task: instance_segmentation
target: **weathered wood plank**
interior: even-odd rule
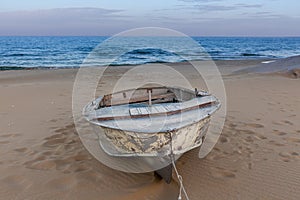
[[[157,106],[155,106],[156,110],[159,111],[157,113],[166,113],[167,111],[162,105],[157,105]],[[156,112],[155,113],[156,113]]]
[[[174,103],[174,105],[172,109],[171,107],[172,103],[169,103],[168,108],[169,106],[169,110],[164,109],[164,107],[160,105],[152,105],[154,106],[148,108],[150,112],[147,114],[145,109],[142,113],[141,108],[142,107],[134,108],[130,108],[129,111],[129,115],[123,115],[121,116],[113,115],[109,117],[108,115],[96,117],[96,119],[101,121],[117,119],[139,118],[153,116],[170,115],[178,114],[179,113],[202,108],[208,106],[213,105],[217,103],[216,99],[206,99],[206,101],[201,101],[196,103],[196,101],[193,101],[193,104],[187,103],[189,104],[178,103]]]
[[[133,115],[138,115],[138,110],[136,109],[131,108],[133,109],[129,109],[130,115],[135,116]]]
[[[126,104],[136,103],[143,102],[147,102],[149,101],[148,96],[143,96],[134,98],[126,99],[114,99],[114,97],[111,99],[106,100],[105,106],[112,106]],[[175,94],[170,92],[170,93],[154,95],[152,95],[152,100],[160,99],[165,98],[175,98]]]
[[[145,109],[148,107],[142,107],[138,108],[140,109],[142,115],[146,115],[149,114],[149,110]]]

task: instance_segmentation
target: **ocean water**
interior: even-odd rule
[[[266,59],[283,58],[291,56],[300,55],[300,37],[193,37],[194,42],[201,45],[204,48],[199,50],[197,46],[189,44],[185,38],[177,37],[127,37],[121,38],[112,42],[107,42],[108,37],[26,37],[4,36],[0,38],[0,70],[11,69],[36,68],[76,68],[86,65],[104,65],[108,64],[115,65],[128,65],[161,62],[179,62],[187,60],[205,60],[209,59],[218,60],[262,59]],[[91,58],[91,54],[93,59],[86,60],[87,57]]]

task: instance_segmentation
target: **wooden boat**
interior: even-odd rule
[[[217,98],[203,91],[192,90],[176,87],[146,87],[130,90],[126,90],[102,96],[85,106],[83,112],[84,118],[97,127],[101,127],[104,131],[106,141],[99,141],[102,148],[109,156],[128,157],[132,156],[149,157],[154,156],[165,157],[171,155],[179,157],[184,153],[201,145],[206,133],[211,115],[221,106]]]

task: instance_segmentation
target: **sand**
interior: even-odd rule
[[[76,73],[75,69],[54,70],[0,71],[0,199],[131,199],[177,199],[178,191],[178,185],[175,180],[169,185],[153,176],[153,173],[137,174],[130,174],[116,171],[105,166],[92,157],[83,146],[78,136],[73,123],[71,105],[73,84]],[[233,71],[258,64],[262,61],[218,61],[218,65],[223,74],[228,99],[226,123],[221,136],[213,151],[204,159],[198,159],[198,150],[192,150],[180,158],[177,163],[179,172],[183,175],[184,183],[191,200],[200,199],[298,199],[300,194],[300,103],[299,80],[281,73],[247,74],[242,73],[230,75]],[[111,71],[108,81],[117,79],[118,73],[130,67],[124,66]],[[190,75],[189,80],[195,78],[188,67],[183,68],[184,63],[170,65],[176,68],[180,67]]]

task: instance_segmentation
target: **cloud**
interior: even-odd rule
[[[272,18],[260,18],[251,18],[229,19],[217,19],[194,22],[196,21],[188,21],[185,23],[174,23],[169,25],[169,28],[174,28],[180,31],[182,31],[190,35],[199,36],[262,36],[299,36],[300,34],[299,18],[281,17],[276,19]]]
[[[72,17],[76,17],[83,16],[81,17],[92,16],[114,16],[114,14],[122,12],[124,10],[114,10],[110,9],[96,8],[87,7],[83,8],[58,8],[50,9],[30,10],[13,11],[9,12],[1,12],[0,15],[3,17],[20,17],[21,20],[24,17],[28,18],[37,16],[42,17],[52,17],[56,18],[63,17],[61,18]]]
[[[0,35],[41,35],[56,34],[54,35],[68,34],[72,35],[77,34],[95,34],[102,29],[114,29],[114,26],[120,25],[121,28],[123,22],[131,18],[123,14],[122,15],[123,10],[118,10],[98,8],[91,8],[88,7],[84,8],[63,8],[49,9],[26,11],[0,12]]]
[[[193,9],[196,10],[204,12],[219,11],[228,11],[235,10],[239,7],[233,6],[217,5],[194,5]]]
[[[194,5],[192,8],[192,9],[204,12],[208,12],[225,11],[230,11],[242,9],[255,8],[260,8],[264,5],[258,4],[235,4],[233,5]]]
[[[300,35],[300,26],[298,26],[300,18],[283,16],[273,12],[259,9],[263,5],[255,4],[237,4],[229,5],[208,4],[204,5],[188,5],[170,8],[166,9],[161,12],[152,12],[131,16],[125,14],[129,11],[114,9],[92,8],[65,8],[25,11],[0,12],[0,35],[111,35],[132,28],[150,26],[158,26],[176,29],[190,35],[292,35]]]
[[[275,20],[281,18],[286,18],[287,16],[279,14],[265,13],[261,12],[257,12],[255,13],[249,13],[246,15],[250,18],[257,19],[271,19]],[[295,18],[290,18],[293,19],[297,19]]]
[[[210,12],[229,11],[237,10],[250,9],[257,8],[261,8],[264,6],[261,4],[245,4],[243,3],[227,5],[219,4],[211,4],[211,2],[224,1],[222,0],[209,1],[203,0],[182,0],[180,1],[197,2],[196,4],[188,5],[177,5],[171,8],[158,9],[154,10],[159,12],[162,11],[175,11],[184,10],[188,11],[189,10],[205,12],[205,13]],[[206,3],[206,2],[210,4],[203,4],[201,3]]]
[[[241,8],[260,8],[264,6],[261,4],[250,4],[238,3],[240,4],[235,4],[236,7]]]

